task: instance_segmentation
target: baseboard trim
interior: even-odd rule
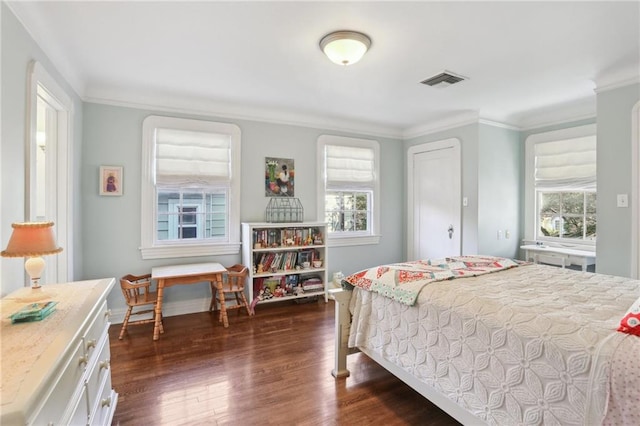
[[[168,317],[194,313],[205,312],[209,310],[210,303],[210,299],[204,299],[200,300],[192,300],[176,302],[171,302],[163,303],[163,316]],[[112,324],[122,324],[127,308],[121,308],[119,309],[111,309],[110,314],[110,320]],[[135,319],[143,319],[143,317],[138,317]],[[151,318],[151,314],[149,314],[148,318]]]

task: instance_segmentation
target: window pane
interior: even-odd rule
[[[325,199],[325,208],[327,211],[331,211],[338,210],[341,204],[340,202],[341,198],[338,194],[334,193],[327,193]]]
[[[368,202],[368,194],[364,193],[366,194],[361,193],[356,195],[356,209],[359,210],[365,210],[365,211],[369,209]]]
[[[325,222],[328,224],[329,232],[341,231],[342,227],[340,217],[341,215],[337,212],[333,212],[327,211],[325,215]]]
[[[355,230],[358,231],[365,231],[369,228],[367,228],[368,221],[367,219],[368,215],[365,211],[364,213],[360,212],[361,213],[356,213],[355,226]]]
[[[554,215],[560,213],[560,205],[561,197],[560,193],[542,192],[540,197],[541,203],[540,213],[546,215]]]
[[[579,214],[581,215],[584,211],[584,192],[568,192],[562,194],[562,210],[563,214]]]
[[[564,224],[563,229],[563,238],[583,239],[584,221],[582,216],[563,216],[563,220]]]
[[[594,214],[596,213],[596,209],[597,195],[595,192],[587,192],[586,195],[586,213],[589,214]]]
[[[595,240],[596,238],[596,217],[594,216],[587,216],[586,219],[586,238],[591,240]]]
[[[351,193],[343,193],[343,209],[346,210],[353,210],[355,207],[354,199],[354,195]]]
[[[561,224],[561,220],[559,216],[550,214],[545,214],[540,216],[540,230],[544,236],[550,236],[555,237],[559,236],[560,232]]]

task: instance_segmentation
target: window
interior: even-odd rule
[[[596,148],[595,126],[583,126],[578,128],[570,129],[531,136],[527,141],[527,188],[526,203],[527,217],[532,219],[526,222],[527,229],[526,238],[541,241],[554,242],[563,242],[587,245],[594,245],[596,240],[596,228],[597,224],[596,203],[597,199]]]
[[[239,246],[240,131],[237,126],[231,124],[166,117],[151,116],[144,120],[143,129],[142,231],[142,254],[144,259],[239,253]]]
[[[318,187],[318,217],[328,224],[328,239],[331,246],[379,243],[379,146],[377,141],[324,135],[318,139],[319,178]]]

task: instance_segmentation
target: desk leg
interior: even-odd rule
[[[220,318],[223,323],[224,328],[228,328],[228,318],[227,314],[225,297],[223,289],[223,281],[222,274],[218,274],[216,278],[216,285],[219,296],[220,310]]]
[[[163,300],[164,280],[158,280],[157,295],[157,301],[155,309],[155,317],[153,337],[154,341],[159,339],[159,334],[161,325],[162,317],[162,304]]]

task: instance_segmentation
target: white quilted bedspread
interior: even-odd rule
[[[355,288],[351,302],[353,318],[349,340],[349,347],[359,346],[374,351],[411,373],[489,424],[601,425],[607,409],[611,360],[617,347],[627,338],[637,354],[640,349],[640,339],[614,331],[626,310],[640,294],[640,281],[604,275],[572,271],[541,265],[528,265],[478,277],[431,283],[423,289],[415,306],[403,305],[377,294]]]

